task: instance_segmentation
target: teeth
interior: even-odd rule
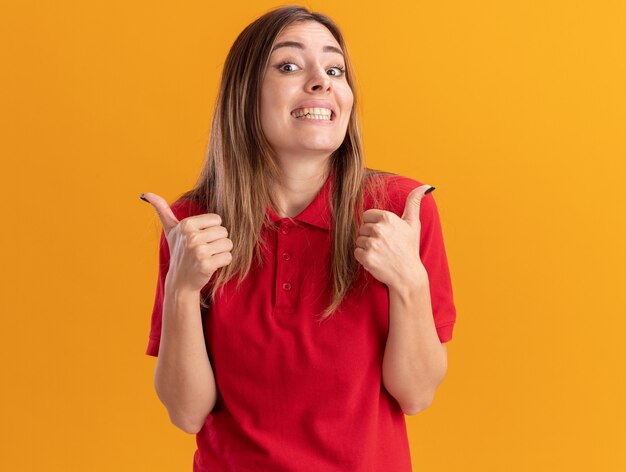
[[[321,120],[330,121],[330,117],[327,115],[319,115],[315,114],[311,115],[310,114],[306,114],[306,115],[298,117],[296,118],[301,119],[308,119]]]
[[[304,116],[308,114],[313,116],[317,119],[330,119],[332,113],[330,109],[324,108],[303,108],[295,110],[291,113],[294,117],[298,118]]]

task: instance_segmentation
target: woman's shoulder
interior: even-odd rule
[[[170,206],[171,210],[179,221],[190,216],[194,216],[200,214],[206,213],[202,204],[197,200],[183,195],[175,200]]]
[[[376,171],[368,173],[371,180],[371,190],[367,193],[366,204],[366,209],[373,208],[377,208],[392,211],[400,216],[403,214],[407,196],[414,189],[424,184],[423,183],[411,177],[384,171]],[[376,199],[378,200],[378,205],[374,204]]]

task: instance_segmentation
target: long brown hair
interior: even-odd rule
[[[363,210],[364,185],[370,190],[377,208],[384,208],[386,191],[380,191],[384,185],[382,175],[391,173],[365,168],[357,112],[356,83],[346,44],[338,27],[331,19],[321,13],[311,12],[300,6],[283,6],[266,13],[247,26],[239,35],[232,46],[225,61],[213,118],[205,162],[194,188],[179,197],[195,201],[208,212],[219,214],[233,244],[231,263],[218,269],[214,275],[209,303],[214,300],[217,290],[238,274],[238,286],[249,273],[254,255],[262,263],[261,246],[266,246],[260,232],[264,224],[274,227],[266,212],[266,206],[277,209],[272,190],[274,183],[280,180],[281,171],[261,127],[260,110],[260,94],[263,77],[274,42],[283,29],[294,22],[315,21],[328,28],[344,51],[346,79],[353,92],[354,102],[343,144],[330,156],[328,171],[335,170],[329,204],[333,216],[332,241],[332,301],[320,316],[319,321],[327,319],[337,308],[355,280],[361,267],[354,255],[357,234]],[[209,307],[202,297],[202,308]]]

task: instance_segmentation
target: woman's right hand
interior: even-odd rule
[[[210,213],[187,217],[179,222],[165,199],[153,193],[144,193],[145,200],[155,208],[163,227],[170,251],[170,264],[165,283],[176,290],[182,289],[186,290],[199,291],[205,286],[218,268],[228,265],[232,260],[231,250],[234,244],[228,237],[228,232],[225,227],[221,226],[222,219],[218,214]]]

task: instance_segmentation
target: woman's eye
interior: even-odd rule
[[[294,63],[286,62],[282,63],[277,66],[282,72],[293,72],[290,70],[286,70],[282,68],[285,66],[291,66],[295,65]]]
[[[285,65],[290,67],[294,66],[297,67],[296,63],[290,62],[284,62],[276,66],[278,70],[285,73],[294,72],[294,70],[289,70],[285,69]],[[331,75],[338,77],[344,74],[345,70],[345,68],[337,65],[338,66],[333,66],[327,70],[337,69],[339,71]]]
[[[293,68],[298,66],[293,62],[284,61],[276,66],[277,69],[281,72],[285,73],[294,72],[294,70],[288,70],[283,67],[288,66]]]
[[[338,66],[334,66],[329,69],[329,70],[333,69],[337,69],[339,72],[334,76],[340,76],[344,74],[345,70],[345,68]]]

